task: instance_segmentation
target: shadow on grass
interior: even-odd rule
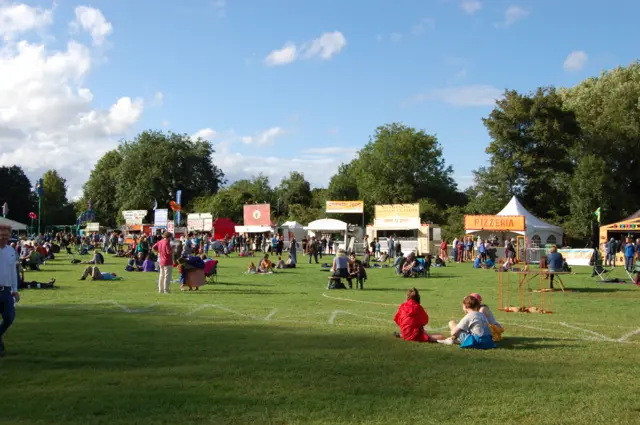
[[[609,285],[615,285],[615,287],[597,288],[569,288],[572,292],[579,293],[611,293],[630,290],[629,289],[633,288],[633,285],[625,284],[621,284],[606,284]]]
[[[574,366],[575,358],[554,357],[551,363],[524,350],[514,357],[509,350],[471,351],[433,344],[408,343],[379,332],[363,332],[361,328],[298,325],[258,321],[234,323],[155,315],[39,308],[20,310],[17,320],[5,338],[9,354],[0,361],[2,373],[1,399],[12,399],[10,409],[0,409],[0,424],[46,423],[95,425],[100,424],[281,424],[312,423],[316,424],[421,423],[428,416],[433,423],[461,423],[461,419],[442,406],[463,405],[474,409],[474,417],[492,418],[490,423],[507,422],[514,412],[504,409],[505,402],[526,410],[531,398],[514,399],[513,394],[531,394],[531,381],[553,383],[555,393],[575,396],[576,383],[584,379],[584,368]],[[548,338],[511,338],[503,344],[503,348],[543,348]],[[555,404],[547,403],[537,408],[536,415],[543,419],[566,405],[564,398]],[[592,363],[591,375],[605,376],[612,364]],[[581,393],[585,406],[600,399],[601,393]]]
[[[530,350],[556,348],[564,346],[566,344],[560,344],[558,339],[543,337],[513,337],[509,336],[497,344],[497,348],[502,349],[507,349]]]

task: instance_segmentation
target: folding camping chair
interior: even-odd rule
[[[625,271],[631,280],[633,282],[637,281],[636,280],[637,275],[640,273],[640,261],[636,261],[634,264],[633,270],[631,272],[625,269]]]
[[[430,276],[430,262],[428,261],[424,258],[417,258],[417,260],[420,265],[420,269],[416,272],[417,277],[425,277],[425,278]]]
[[[604,282],[608,281],[609,274],[611,273],[611,270],[607,269],[604,267],[602,259],[599,258],[594,261],[594,265],[591,277],[597,280]]]
[[[207,283],[217,283],[218,281],[218,276],[217,269],[218,261],[216,260],[205,261],[205,266],[204,270],[205,274],[205,278],[207,279]]]

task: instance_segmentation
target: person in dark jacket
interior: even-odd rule
[[[554,272],[564,272],[563,268],[564,260],[562,254],[557,251],[557,245],[552,245],[550,252],[547,257],[547,262],[549,267],[550,277],[550,289],[553,289]]]

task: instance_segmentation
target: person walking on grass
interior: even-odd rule
[[[15,303],[19,301],[17,267],[18,258],[15,249],[8,244],[11,232],[11,226],[0,225],[0,313],[2,321],[0,323],[0,357],[5,354],[5,347],[2,337],[15,320]]]
[[[158,253],[160,269],[158,284],[158,293],[170,293],[169,287],[172,279],[173,257],[173,252],[171,246],[171,233],[167,232],[163,232],[163,239],[158,242],[153,246],[153,250]]]

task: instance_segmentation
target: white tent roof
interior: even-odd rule
[[[295,221],[287,221],[281,225],[281,227],[294,228],[303,228],[303,225]]]
[[[11,226],[12,230],[18,231],[21,230],[27,230],[27,225],[6,218],[0,217],[0,224],[2,225],[6,225]]]
[[[315,231],[347,231],[348,224],[344,222],[339,220],[333,219],[322,219],[311,222],[305,228],[306,230]]]
[[[546,230],[563,234],[563,228],[544,222],[536,217],[527,210],[524,207],[514,195],[507,205],[496,215],[501,216],[509,216],[520,215],[525,217],[525,224],[528,230]]]
[[[236,233],[261,233],[272,232],[273,228],[269,226],[242,226],[236,225],[235,228]]]

